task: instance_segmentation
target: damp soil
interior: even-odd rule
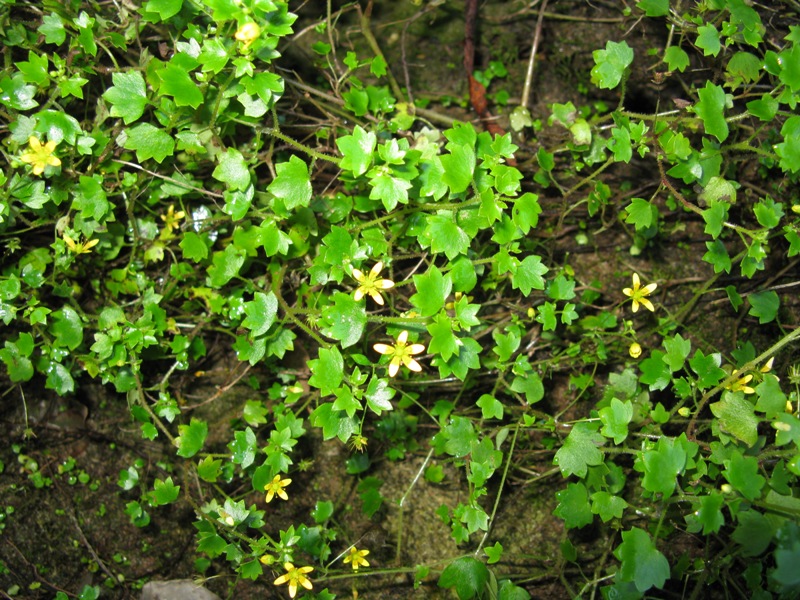
[[[202,491],[174,462],[174,448],[162,440],[145,441],[130,417],[126,397],[85,380],[74,397],[60,398],[32,385],[3,395],[0,495],[0,558],[8,570],[0,575],[0,591],[19,585],[18,598],[52,598],[59,589],[71,596],[84,585],[117,580],[118,586],[104,586],[103,598],[138,598],[141,585],[151,579],[196,578],[194,508],[182,498],[169,506],[149,509],[151,520],[146,527],[135,527],[125,510],[142,490],[121,491],[120,473],[139,460],[142,483],[172,467],[175,483]],[[270,522],[277,527],[307,521],[315,499],[334,501],[338,528],[351,540],[365,540],[373,566],[385,568],[447,561],[476,545],[458,546],[435,511],[442,505],[453,507],[468,496],[464,473],[445,464],[442,483],[427,482],[419,470],[437,462],[427,454],[432,431],[418,427],[401,460],[375,459],[368,474],[381,480],[384,503],[372,518],[365,517],[357,490],[358,479],[345,471],[350,451],[337,440],[324,441],[314,432],[305,438],[294,459],[305,467],[293,477],[295,488],[313,491],[293,497],[294,502],[270,507]],[[624,286],[632,269],[654,275],[670,293],[657,300],[673,314],[692,299],[694,287],[714,274],[693,259],[702,251],[702,224],[678,209],[664,214],[668,234],[641,255],[632,256],[633,233],[613,215],[589,216],[579,209],[560,219],[570,202],[551,190],[536,189],[529,166],[539,143],[556,141],[565,132],[546,127],[536,142],[516,138],[527,187],[540,193],[545,211],[537,235],[542,235],[542,250],[552,264],[571,264],[579,286],[594,287],[607,294]],[[498,569],[498,575],[513,576],[536,599],[572,598],[588,578],[600,578],[612,544],[595,531],[565,532],[562,521],[554,516],[555,492],[564,486],[544,439],[525,439],[523,454],[509,474],[491,533],[491,543],[500,541],[511,560]],[[450,118],[478,122],[466,103],[467,83],[463,68],[464,2],[447,2],[423,12],[412,2],[376,2],[371,25],[399,81],[434,110]],[[656,23],[637,25],[620,15],[618,2],[551,1],[550,11],[569,17],[545,16],[537,58],[531,106],[532,118],[546,121],[552,102],[583,104],[617,101],[612,94],[600,94],[588,84],[592,52],[610,40],[626,39],[640,57],[664,43],[667,28]],[[273,383],[256,367],[235,383],[243,368],[220,342],[205,364],[194,365],[178,391],[184,409],[209,422],[209,446],[224,450],[234,418],[257,393],[246,381],[254,377],[264,391]],[[521,1],[483,3],[478,18],[476,68],[485,69],[493,59],[502,61],[509,74],[489,87],[489,94],[505,89],[509,94],[508,106],[489,104],[500,126],[508,129],[508,115],[521,91],[538,14]],[[452,598],[431,575],[416,584],[412,573],[399,573],[322,583],[343,597],[376,598]],[[732,349],[742,331],[720,292],[685,317],[700,348]],[[319,79],[311,46],[320,36],[311,28],[323,12],[324,2],[304,3],[295,30],[303,32],[286,48],[281,66],[313,86]],[[220,596],[245,600],[282,597],[265,578],[254,582],[234,579],[222,559],[207,569],[205,585]],[[659,87],[643,69],[632,74],[627,108],[648,113],[679,98],[686,83],[672,80]],[[584,417],[593,400],[588,396],[576,402],[566,374],[555,374],[548,382],[543,411],[565,412],[566,417]],[[598,176],[614,190],[636,188],[643,167],[635,162]],[[335,29],[338,43],[356,50],[365,47],[354,11],[346,11]],[[567,537],[590,559],[582,571],[562,560],[560,546]],[[301,370],[313,347],[299,348],[290,367]],[[597,390],[617,368],[611,365],[596,375]],[[260,505],[261,494],[248,494],[245,503]],[[497,489],[493,488],[484,505],[491,508]]]

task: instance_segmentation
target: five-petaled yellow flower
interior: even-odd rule
[[[288,583],[289,594],[291,598],[294,598],[297,592],[298,585],[303,587],[308,590],[312,590],[312,582],[304,575],[313,571],[313,567],[307,566],[297,568],[291,563],[286,562],[283,568],[288,572],[274,580],[276,586]]]
[[[41,175],[47,166],[57,166],[61,165],[61,160],[53,154],[58,143],[52,140],[43,145],[37,137],[31,136],[29,140],[30,151],[20,156],[21,161],[32,165],[32,171],[33,175]]]
[[[394,377],[398,373],[401,363],[414,372],[419,372],[423,369],[418,362],[412,357],[425,351],[424,345],[420,344],[408,344],[408,331],[403,330],[397,338],[395,345],[390,345],[379,343],[373,346],[374,350],[379,353],[385,355],[391,355],[388,373],[390,377]]]
[[[165,223],[165,227],[170,233],[177,227],[179,223],[185,216],[185,212],[181,211],[175,212],[174,205],[170,205],[168,209],[167,214],[160,217]]]
[[[369,567],[369,562],[364,558],[371,552],[367,549],[359,550],[354,546],[350,548],[349,553],[343,560],[344,564],[350,563],[354,571],[358,571],[360,566]]]
[[[632,358],[636,359],[640,357],[642,353],[642,348],[639,343],[635,342],[630,345],[629,350],[629,354]]]
[[[272,481],[266,484],[265,489],[266,493],[266,502],[270,503],[275,495],[284,500],[288,500],[288,496],[284,489],[286,487],[293,481],[290,479],[281,479],[280,473],[274,477]]]
[[[380,278],[380,273],[383,267],[383,263],[379,260],[372,268],[369,273],[365,275],[362,271],[354,268],[352,272],[353,276],[360,285],[356,290],[354,297],[356,301],[360,301],[365,295],[369,295],[376,303],[382,306],[384,305],[384,300],[380,292],[382,290],[387,290],[394,287],[395,283],[390,280]]]
[[[64,234],[63,239],[70,251],[78,255],[91,252],[91,249],[99,243],[99,239],[92,239],[82,243],[74,241],[69,235]]]
[[[239,27],[234,36],[236,40],[241,41],[246,48],[259,37],[261,30],[259,26],[254,22],[247,22]]]
[[[647,298],[657,287],[657,283],[652,283],[642,287],[640,283],[640,279],[637,273],[633,273],[632,279],[633,287],[623,289],[623,293],[632,299],[632,310],[634,313],[638,311],[640,304],[652,312],[654,309],[652,302]]]

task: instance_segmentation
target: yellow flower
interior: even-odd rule
[[[349,440],[349,445],[355,450],[363,453],[368,444],[368,438],[360,434],[353,434]]]
[[[412,356],[426,351],[424,345],[420,344],[407,345],[408,335],[408,331],[403,330],[398,337],[395,345],[390,345],[379,343],[373,346],[374,350],[380,354],[393,356],[390,361],[388,373],[390,377],[394,377],[398,373],[401,363],[411,370],[419,373],[423,369]]]
[[[263,564],[268,566],[273,564],[275,562],[275,558],[273,555],[269,554],[264,554],[259,558],[259,562]]]
[[[389,279],[380,279],[380,272],[383,267],[383,263],[379,261],[372,268],[369,273],[365,275],[362,271],[354,268],[352,272],[353,276],[360,285],[356,290],[354,297],[356,301],[360,301],[365,295],[369,295],[376,303],[382,306],[384,305],[384,300],[379,290],[386,290],[394,287],[395,283]]]
[[[756,391],[751,387],[747,385],[753,378],[753,374],[748,374],[725,386],[725,388],[733,392],[741,391],[745,394],[752,394]],[[734,370],[731,375],[735,375],[738,371]]]
[[[630,345],[629,350],[629,354],[632,358],[636,359],[640,357],[642,353],[642,348],[639,343],[634,342]]]
[[[280,474],[277,474],[270,483],[266,484],[265,489],[267,493],[266,498],[267,503],[271,502],[274,496],[276,495],[284,500],[288,500],[288,496],[283,488],[287,487],[292,481],[291,479],[281,479]]]
[[[179,221],[185,217],[185,211],[179,211],[176,213],[174,209],[174,205],[170,205],[168,209],[167,214],[160,217],[165,223],[165,228],[171,233],[177,226],[178,228]]]
[[[241,41],[246,48],[259,37],[261,30],[259,26],[254,22],[247,22],[239,27],[234,36],[236,40]]]
[[[632,299],[632,310],[634,313],[638,311],[640,304],[652,312],[654,311],[654,307],[650,300],[646,298],[657,288],[657,283],[652,283],[642,287],[640,283],[640,279],[637,273],[634,273],[632,277],[633,287],[623,289],[623,293]]]
[[[294,598],[297,592],[298,584],[308,590],[312,590],[312,582],[304,575],[313,571],[313,567],[307,566],[297,568],[291,563],[286,562],[283,566],[287,573],[279,577],[274,581],[274,585],[278,586],[283,584],[288,583],[289,594],[291,598]]]
[[[359,567],[362,566],[369,567],[369,562],[364,558],[371,552],[367,549],[359,550],[354,546],[350,548],[349,553],[343,560],[344,564],[350,563],[354,571],[358,571]]]
[[[92,239],[82,243],[75,242],[70,236],[64,234],[63,239],[70,251],[78,255],[91,252],[91,249],[99,243],[99,239]]]
[[[32,165],[32,171],[33,175],[41,175],[47,166],[61,166],[61,160],[57,157],[53,155],[57,144],[55,141],[48,141],[44,146],[36,136],[29,137],[29,144],[30,150],[19,158],[21,161]]]

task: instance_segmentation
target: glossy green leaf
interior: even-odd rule
[[[151,505],[156,506],[160,506],[170,504],[176,500],[180,491],[180,486],[176,486],[173,482],[172,477],[168,476],[165,480],[156,479],[154,483],[154,489],[148,494]]]
[[[256,455],[258,451],[258,444],[255,434],[251,428],[247,427],[244,431],[239,430],[234,432],[234,439],[227,445],[231,453],[231,460],[236,464],[240,465],[243,470],[249,467],[255,460]]]
[[[146,18],[154,22],[165,21],[178,13],[182,9],[183,0],[148,0],[143,9]]]
[[[724,91],[721,87],[706,81],[705,87],[698,90],[699,101],[694,105],[694,111],[703,122],[706,133],[715,137],[720,142],[724,142],[727,138],[729,134],[729,128],[724,115],[725,109],[728,103],[728,98]]]
[[[381,379],[373,376],[370,380],[364,395],[370,409],[378,415],[385,411],[389,411],[394,410],[390,400],[395,396],[395,390],[391,387],[386,379]]]
[[[739,492],[746,498],[751,501],[757,500],[761,496],[761,492],[767,480],[759,474],[759,461],[757,457],[753,456],[745,456],[739,452],[734,452],[723,473],[726,480]]]
[[[614,555],[621,563],[618,575],[619,580],[623,582],[633,582],[638,592],[644,592],[654,587],[661,589],[670,575],[669,563],[663,554],[659,552],[648,533],[641,529],[634,527],[629,530],[622,532],[622,542],[614,551]]]
[[[312,196],[312,188],[308,168],[305,162],[293,154],[288,161],[275,164],[277,175],[267,188],[270,193],[283,200],[285,206],[288,210],[308,206]]]
[[[246,258],[246,252],[237,248],[233,244],[226,246],[225,251],[219,251],[214,253],[212,261],[213,263],[208,270],[209,281],[212,287],[219,288],[228,283],[233,277],[237,276]]]
[[[169,63],[165,68],[158,72],[161,83],[159,90],[162,94],[173,96],[176,106],[189,106],[196,109],[203,103],[203,95],[198,86],[192,79],[185,69],[177,64],[173,63]]]
[[[244,304],[244,309],[246,316],[242,323],[242,327],[249,329],[254,337],[263,335],[267,332],[274,322],[277,314],[278,302],[273,292],[268,293],[258,292],[254,295],[253,301],[249,301]]]
[[[141,162],[151,158],[160,164],[168,156],[173,154],[175,143],[172,137],[164,130],[156,127],[149,123],[140,123],[132,128],[124,131],[123,136],[124,140],[120,144],[125,148],[136,152],[137,160]]]
[[[430,239],[431,252],[438,253],[444,253],[451,261],[460,255],[465,255],[470,247],[471,239],[457,223],[453,211],[439,211],[440,213],[427,216],[427,226],[424,234]]]
[[[83,325],[79,315],[72,307],[66,305],[59,310],[51,313],[51,322],[48,329],[55,338],[54,343],[54,347],[65,347],[70,350],[74,350],[83,342]]]
[[[136,121],[142,116],[147,105],[146,87],[144,79],[140,72],[134,70],[127,72],[113,72],[112,77],[113,85],[102,95],[111,105],[110,115],[116,117],[120,117],[126,125]]]
[[[684,447],[674,439],[661,436],[655,449],[642,453],[642,463],[644,470],[644,476],[641,483],[644,489],[650,492],[662,494],[665,498],[670,496],[674,491],[678,476],[684,469],[687,456]]]
[[[320,324],[321,330],[324,335],[340,341],[342,348],[347,348],[357,343],[362,337],[366,327],[367,319],[366,308],[364,302],[355,300],[352,295],[335,291],[331,297],[334,303],[323,308]]]
[[[599,416],[603,426],[600,432],[603,436],[614,440],[614,444],[620,444],[627,438],[628,432],[628,425],[631,421],[633,416],[633,404],[628,400],[623,402],[617,398],[612,398],[610,405],[604,408],[599,411]]]
[[[65,366],[60,363],[50,361],[45,370],[47,376],[45,385],[46,389],[54,390],[58,394],[62,396],[74,392],[75,388],[75,382],[70,372]]]
[[[586,476],[589,466],[596,466],[603,463],[603,454],[599,448],[604,442],[604,438],[598,431],[600,424],[581,421],[574,425],[561,447],[556,453],[553,461],[559,468],[564,477],[574,474],[581,478]]]
[[[208,425],[206,421],[200,420],[193,417],[188,425],[179,425],[178,430],[179,434],[175,441],[178,448],[177,455],[188,459],[193,456],[202,449],[208,434]]]
[[[468,600],[482,595],[490,576],[489,570],[483,562],[471,557],[462,557],[451,562],[442,572],[437,584],[441,588],[450,589],[455,588],[459,600]]]
[[[546,287],[543,276],[549,270],[542,262],[540,257],[535,255],[529,255],[522,261],[517,266],[512,276],[512,287],[521,291],[524,296],[529,296],[532,289],[542,290]]]
[[[591,509],[592,513],[597,514],[602,520],[605,523],[613,519],[621,519],[625,509],[629,504],[622,498],[605,491],[599,491],[591,494]]]
[[[625,41],[619,42],[607,41],[605,49],[593,51],[593,57],[595,64],[591,71],[591,82],[602,89],[614,89],[619,85],[626,70],[632,62],[634,57],[633,49]]]
[[[725,431],[731,434],[749,446],[753,446],[756,442],[758,437],[757,429],[758,425],[758,419],[755,415],[753,405],[745,399],[743,393],[724,391],[720,401],[711,404],[710,408],[715,417],[719,419],[720,425]]]
[[[228,148],[224,154],[220,154],[218,160],[219,162],[211,175],[217,180],[227,184],[229,190],[233,191],[238,190],[246,190],[251,184],[251,175],[247,163],[239,150],[232,148]]]
[[[592,523],[594,515],[590,509],[589,498],[586,488],[582,483],[569,483],[567,488],[556,493],[556,497],[558,504],[553,514],[562,519],[567,529],[581,528]]]
[[[466,191],[472,180],[473,173],[476,165],[476,158],[474,150],[471,146],[463,145],[453,145],[449,154],[445,154],[440,156],[441,163],[444,169],[442,180],[450,189],[451,193],[456,194]]]
[[[417,308],[423,317],[432,316],[439,312],[444,306],[447,298],[450,294],[452,289],[452,279],[449,273],[445,275],[433,264],[427,273],[422,275],[414,275],[413,279],[417,292],[410,297],[411,304]]]
[[[310,385],[319,389],[321,396],[325,396],[332,395],[342,382],[344,374],[344,364],[342,355],[335,345],[330,348],[320,348],[318,354],[318,359],[308,361],[308,366],[312,373],[312,375],[309,380]]]
[[[337,138],[336,143],[343,157],[340,165],[342,169],[349,170],[357,177],[365,173],[371,164],[373,159],[373,153],[377,143],[377,139],[375,133],[371,132],[367,133],[361,126],[356,125],[352,134]]]
[[[541,378],[536,372],[532,371],[524,375],[515,376],[511,386],[511,390],[525,395],[525,399],[528,404],[535,404],[544,398],[544,386]]]
[[[755,292],[747,296],[747,300],[751,307],[748,314],[759,319],[759,324],[765,324],[774,321],[777,317],[780,306],[780,299],[776,292],[772,290]]]

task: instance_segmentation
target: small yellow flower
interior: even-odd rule
[[[408,331],[403,330],[398,337],[395,345],[390,345],[379,343],[373,346],[374,350],[380,354],[393,356],[390,361],[388,373],[390,377],[394,377],[398,373],[401,363],[414,372],[419,372],[423,369],[418,362],[412,357],[425,351],[424,345],[420,344],[414,344],[408,345]]]
[[[273,564],[276,560],[274,556],[270,554],[264,554],[259,558],[259,562],[263,564],[268,566]]]
[[[623,288],[623,294],[624,294],[632,299],[632,310],[634,313],[638,311],[640,304],[652,312],[654,311],[654,307],[650,300],[647,298],[657,287],[657,283],[652,283],[642,287],[640,283],[640,279],[637,273],[634,273],[632,277],[633,287],[631,288]]]
[[[371,552],[367,549],[359,550],[354,546],[350,548],[349,553],[343,560],[344,564],[350,563],[354,571],[358,571],[360,566],[369,567],[369,562],[364,558]]]
[[[165,227],[170,233],[179,226],[179,222],[185,217],[185,212],[181,211],[175,212],[174,205],[170,205],[168,209],[167,214],[160,217],[165,223]]]
[[[99,243],[99,239],[92,239],[82,243],[77,242],[64,233],[63,239],[70,251],[78,255],[86,253],[87,254],[91,252],[91,249]]]
[[[632,358],[636,359],[640,357],[642,353],[642,348],[639,343],[635,342],[630,345],[629,350],[629,354]]]
[[[753,374],[748,374],[725,386],[725,388],[733,392],[741,391],[745,394],[752,394],[756,391],[751,387],[747,385],[753,378]],[[738,371],[734,370],[731,375],[735,375]]]
[[[275,495],[284,500],[288,500],[288,496],[284,489],[286,487],[293,481],[290,479],[281,479],[280,474],[277,474],[270,483],[266,484],[265,489],[267,493],[266,498],[267,503],[271,502]]]
[[[32,171],[33,175],[41,175],[47,166],[61,166],[61,160],[53,154],[57,145],[55,141],[48,141],[44,146],[36,136],[29,137],[29,144],[30,150],[19,158],[21,161],[32,165]]]
[[[239,27],[234,36],[236,40],[241,41],[246,48],[251,44],[260,36],[261,30],[259,26],[254,22],[247,22]]]
[[[307,566],[297,568],[291,563],[286,562],[283,568],[288,572],[274,580],[274,585],[278,586],[283,584],[288,583],[289,594],[291,598],[294,598],[297,592],[298,585],[303,587],[308,590],[312,590],[312,582],[304,575],[313,571],[313,567]]]
[[[365,295],[369,295],[376,303],[382,306],[384,305],[384,300],[379,290],[386,290],[394,287],[395,283],[390,280],[380,278],[380,272],[383,268],[383,264],[380,260],[372,268],[369,273],[365,275],[362,271],[354,268],[352,272],[353,276],[360,285],[356,290],[354,295],[355,301],[360,301]]]

